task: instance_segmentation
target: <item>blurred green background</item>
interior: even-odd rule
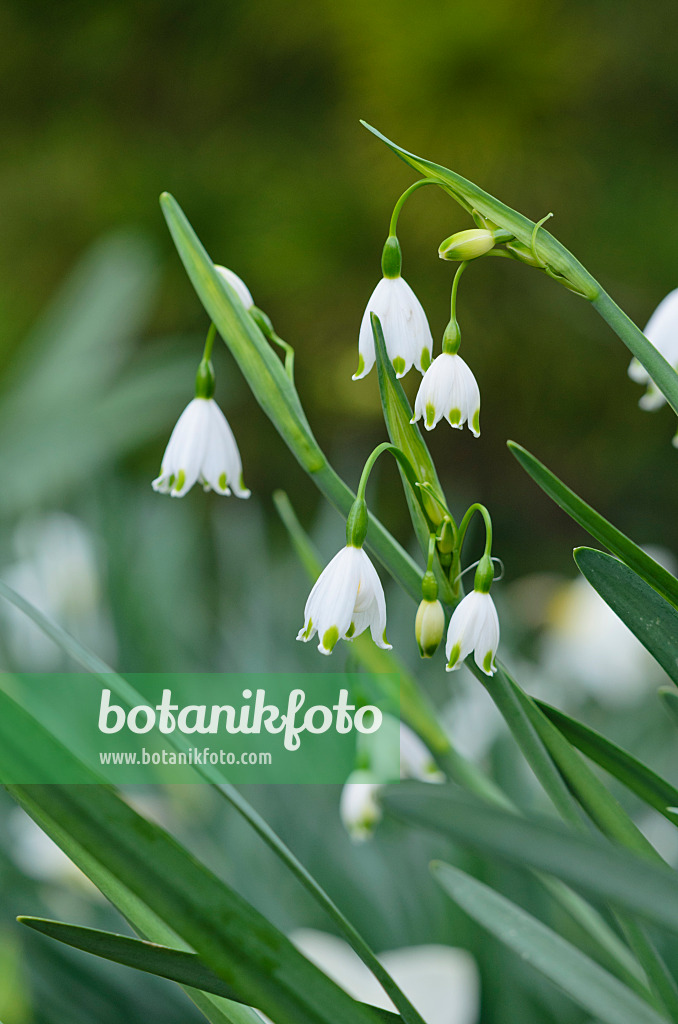
[[[383,434],[373,380],[352,384],[359,316],[379,274],[379,257],[392,203],[413,175],[357,123],[361,116],[411,150],[454,168],[535,219],[553,210],[552,229],[642,325],[660,298],[678,283],[674,237],[677,93],[675,4],[572,0],[391,3],[174,2],[24,3],[0,4],[3,231],[0,236],[0,360],[8,367],[26,334],[83,251],[106,232],[128,226],[144,233],[161,278],[142,341],[168,333],[205,331],[205,320],[172,247],[156,202],[162,188],[176,194],[213,257],[238,271],[284,337],[298,348],[298,383],[314,427],[335,459],[357,462]],[[503,449],[504,439],[514,437],[538,454],[642,542],[676,543],[676,523],[669,500],[675,454],[666,445],[673,426],[669,412],[642,416],[635,407],[640,390],[626,379],[627,352],[582,301],[521,266],[486,259],[465,277],[459,301],[465,353],[481,384],[483,437],[478,441],[438,428],[431,443],[456,494],[486,499],[498,520],[498,540],[511,574],[546,565],[566,566],[577,531],[536,492]],[[401,219],[405,274],[427,309],[436,340],[445,326],[451,268],[435,258],[438,241],[468,221],[448,198],[426,189],[411,200]],[[235,389],[227,410],[241,445],[250,485],[260,495],[283,483],[314,504],[316,497],[271,434],[223,356],[219,384]],[[139,460],[141,484],[153,472],[173,416],[167,419]],[[401,532],[407,528],[393,473],[387,513]]]
[[[239,440],[250,502],[193,492],[180,503],[150,492],[167,437],[191,390],[207,322],[169,239],[156,199],[165,188],[176,195],[213,258],[239,272],[282,336],[297,348],[297,384],[314,430],[337,469],[354,485],[366,454],[385,437],[374,377],[354,384],[359,319],[380,273],[380,254],[393,202],[414,176],[358,123],[362,117],[406,148],[453,168],[535,220],[553,210],[551,228],[642,327],[659,300],[678,283],[676,243],[678,140],[678,13],[668,0],[644,8],[630,0],[347,1],[291,5],[280,0],[48,2],[0,0],[0,191],[3,197],[0,242],[0,559],[2,577],[123,671],[318,669],[344,666],[346,649],[323,665],[313,645],[294,644],[309,586],[270,504],[274,488],[287,489],[325,558],[343,543],[342,523],[321,501],[254,402],[223,346],[216,352],[217,396]],[[570,550],[586,536],[537,490],[504,448],[507,437],[523,443],[635,540],[678,551],[672,413],[638,411],[639,388],[627,379],[628,353],[584,301],[526,267],[488,258],[464,275],[458,305],[465,357],[478,377],[483,401],[481,439],[441,426],[428,438],[454,511],[480,499],[493,511],[496,551],[506,563],[503,620],[506,652],[540,686],[546,579],[526,601],[521,578],[536,571],[574,576]],[[428,857],[451,854],[390,824],[374,846],[352,848],[337,820],[338,792],[308,790],[300,807],[298,791],[262,790],[253,797],[379,949],[435,939],[472,947],[483,972],[483,1023],[507,1020],[577,1022],[581,1016],[442,905],[425,877]],[[29,872],[7,800],[3,804],[0,1016],[9,1024],[63,1020],[63,978],[78,986],[70,1020],[184,1021],[170,986],[152,986],[30,937],[22,952],[11,914],[49,912],[115,928],[117,918]],[[251,838],[209,801],[174,794],[164,811],[170,823],[282,926],[325,924],[272,867]],[[449,198],[425,188],[408,203],[400,221],[405,275],[426,307],[437,344],[447,319],[452,268],[436,258],[439,241],[470,223]],[[475,750],[520,803],[540,804],[490,713],[438,660],[420,673],[450,724],[461,720]],[[664,770],[671,761],[671,743],[650,707],[628,718],[582,684],[574,707]],[[0,623],[0,653],[4,666],[50,670],[65,666],[56,648],[4,610]],[[404,543],[412,542],[396,469],[381,462],[371,487],[371,504]],[[404,660],[418,670],[410,603],[389,589],[389,632]],[[567,665],[549,699],[573,703]],[[317,834],[328,835],[332,858],[318,853]],[[508,892],[526,888],[521,878],[504,880]],[[419,376],[412,371],[405,386],[412,396]]]

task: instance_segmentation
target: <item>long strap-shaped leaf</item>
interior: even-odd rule
[[[525,911],[489,887],[450,865],[438,862],[431,865],[434,878],[459,906],[506,945],[565,992],[569,998],[606,1024],[657,1024],[667,1021],[620,982],[579,950]]]
[[[674,824],[678,824],[678,790],[643,763],[596,731],[542,701],[535,701],[540,709],[570,743],[621,782],[645,802],[656,809]]]
[[[104,867],[198,953],[202,961],[238,993],[240,1000],[265,1012],[277,1022],[287,1024],[374,1023],[376,1014],[353,1000],[296,950],[283,934],[155,824],[146,821],[121,800],[112,789],[85,785],[72,787],[54,786],[9,787],[20,800],[25,796],[78,843],[87,854]]]
[[[182,950],[109,932],[47,919],[31,917],[18,917],[18,921],[36,931],[70,946],[119,964],[174,981],[186,987],[217,995],[233,1001],[239,1001],[238,993],[216,974],[204,965],[196,954]],[[396,1024],[400,1019],[397,1014],[374,1007],[374,1011],[388,1024]]]
[[[582,573],[609,606],[629,628],[671,678],[678,686],[678,611],[622,561],[607,554],[590,548],[582,547],[574,551],[575,562]]]
[[[499,857],[519,866],[530,867],[552,874],[595,898],[625,909],[678,933],[678,879],[673,871],[658,863],[653,863],[590,835],[580,835],[549,819],[522,818],[498,809],[488,807],[450,784],[427,788],[423,783],[401,783],[382,792],[380,799],[387,812],[401,819],[430,829],[487,854]]]
[[[552,500],[557,504],[592,536],[628,565],[643,579],[675,606],[678,606],[678,580],[629,538],[610,523],[565,484],[550,470],[523,447],[512,441],[507,441],[508,448],[523,468]]]

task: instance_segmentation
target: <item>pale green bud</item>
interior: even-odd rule
[[[426,659],[432,657],[442,640],[445,630],[445,615],[441,602],[437,599],[433,601],[423,599],[420,604],[415,618],[415,635],[421,656]]]
[[[475,259],[488,253],[495,246],[495,235],[493,231],[483,228],[476,227],[458,232],[447,238],[440,244],[438,252],[440,258],[449,261],[467,261]]]

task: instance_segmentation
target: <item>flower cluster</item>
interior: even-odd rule
[[[376,356],[371,314],[378,316],[387,353],[398,378],[404,376],[413,365],[424,375],[416,397],[413,423],[423,418],[426,429],[431,431],[443,417],[451,426],[461,429],[466,422],[475,437],[479,437],[480,394],[476,379],[465,361],[457,354],[460,338],[454,312],[443,339],[443,352],[432,360],[433,341],[425,311],[410,286],[400,275],[401,258],[397,238],[393,235],[387,240],[382,261],[384,275],[369,299],[361,322],[359,334],[359,365],[352,379],[357,380],[366,376],[375,364]],[[474,245],[473,256],[481,255],[491,247],[484,236],[492,237],[489,231],[459,232],[459,235],[473,234],[473,243],[463,239],[461,246]],[[440,252],[441,258],[450,259],[449,250],[442,248]],[[476,250],[475,235],[481,235],[482,246]],[[457,235],[446,241],[456,245]],[[456,277],[452,304],[456,297]]]

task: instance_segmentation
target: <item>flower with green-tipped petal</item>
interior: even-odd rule
[[[495,656],[500,637],[499,621],[494,603],[489,593],[474,590],[463,598],[454,611],[448,629],[446,647],[447,671],[453,671],[459,668],[470,653],[474,651],[474,659],[478,667],[486,674],[490,676],[496,672]]]
[[[424,310],[412,289],[401,276],[402,256],[399,241],[393,232],[387,239],[382,252],[382,269],[383,277],[374,290],[367,304],[361,323],[359,335],[359,366],[352,379],[360,379],[368,374],[376,360],[371,314],[375,314],[379,320],[383,331],[386,350],[398,378],[402,377],[414,364],[423,374],[431,362],[432,336]]]
[[[233,434],[225,416],[213,398],[196,397],[187,406],[174,427],[162,460],[160,475],[152,482],[153,490],[176,497],[184,496],[196,482],[200,482],[205,491],[213,490],[222,495],[234,494],[241,498],[248,498],[251,492],[244,486],[240,454]]]
[[[443,417],[454,427],[461,429],[466,422],[475,437],[479,436],[480,395],[478,385],[472,372],[463,359],[457,354],[443,352],[435,358],[422,379],[415,401],[413,423],[423,418],[425,427],[431,431]]]
[[[296,639],[307,642],[317,634],[319,639],[318,650],[329,656],[339,639],[353,639],[369,627],[374,642],[383,649],[392,649],[386,638],[386,609],[383,589],[377,573],[368,556],[362,548],[347,544],[328,564],[313,587],[307,600],[304,612],[304,625]]]

